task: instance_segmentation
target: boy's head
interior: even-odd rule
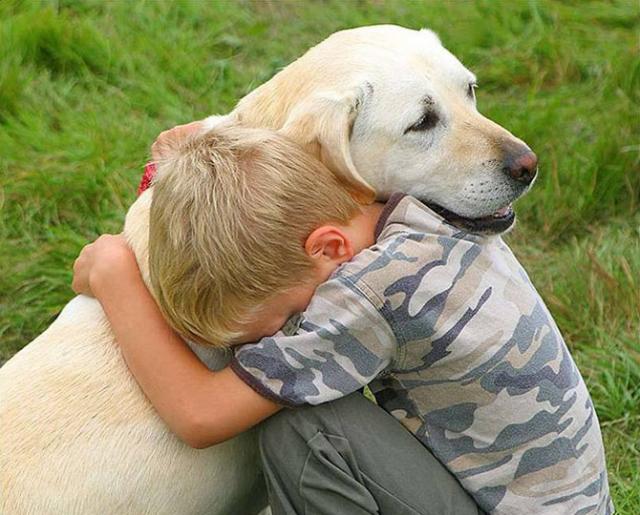
[[[204,343],[222,346],[254,340],[277,331],[291,314],[305,308],[315,288],[342,262],[351,258],[354,251],[349,238],[343,231],[360,211],[359,206],[329,170],[291,141],[271,131],[227,125],[174,142],[163,153],[154,187],[150,221],[150,270],[152,285],[161,309],[172,326],[185,337]]]

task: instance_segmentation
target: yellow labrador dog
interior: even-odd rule
[[[405,191],[431,204],[453,222],[476,231],[503,232],[514,223],[511,203],[526,191],[536,175],[536,157],[523,142],[476,111],[474,92],[476,78],[443,46],[433,32],[410,30],[395,26],[372,26],[337,32],[241,100],[231,114],[206,120],[208,127],[223,120],[281,130],[323,160],[362,200],[384,199],[394,191]],[[70,302],[51,326],[0,369],[0,513],[4,515],[42,514],[240,514],[258,512],[265,504],[254,432],[250,432],[206,450],[190,449],[167,430],[129,374],[98,301],[80,295]],[[140,197],[128,212],[124,229],[148,285],[147,244],[151,188]],[[194,350],[212,370],[225,366],[227,355],[196,346]]]

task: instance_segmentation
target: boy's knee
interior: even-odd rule
[[[292,441],[300,437],[300,433],[309,425],[315,423],[312,421],[316,418],[313,413],[315,407],[302,407],[304,408],[284,409],[282,410],[265,421],[260,426],[260,444],[266,446],[274,446],[282,445],[283,441]]]
[[[317,428],[315,431],[309,428],[309,424],[302,412],[306,409],[285,409],[274,415],[260,424],[259,429],[259,450],[265,474],[269,475],[269,470],[278,476],[296,474],[303,461],[299,463],[299,457],[307,454],[308,450],[307,445],[308,435],[317,433]]]
[[[278,413],[261,423],[259,431],[259,440],[260,450],[263,456],[272,459],[278,459],[285,447],[290,447],[295,445],[300,439],[300,431],[301,417],[299,416],[298,409],[283,409]]]
[[[346,426],[355,423],[361,423],[363,413],[372,408],[379,409],[358,392],[328,403],[315,406],[308,406],[290,409],[284,409],[260,424],[260,446],[263,453],[269,454],[273,452],[278,452],[285,447],[290,448],[298,443],[303,445],[318,432],[324,432],[332,434],[341,434]]]
[[[259,444],[262,455],[266,455],[277,454],[283,440],[289,440],[292,427],[289,421],[291,410],[285,409],[267,419],[260,424],[259,429]]]
[[[261,423],[259,431],[259,444],[263,456],[276,459],[287,450],[300,446],[306,446],[306,442],[319,432],[331,431],[335,426],[335,413],[329,403],[316,406],[308,406],[283,410]]]

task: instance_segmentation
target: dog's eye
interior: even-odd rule
[[[438,114],[434,111],[428,111],[416,123],[405,130],[405,134],[411,131],[425,131],[434,128],[438,124],[439,120]]]
[[[475,99],[475,90],[477,89],[478,85],[475,83],[469,83],[468,85],[467,94],[470,99]]]

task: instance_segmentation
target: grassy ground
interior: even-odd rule
[[[216,112],[229,111],[235,101],[316,42],[337,29],[363,24],[391,22],[411,27],[429,26],[439,32],[446,45],[480,76],[479,109],[527,141],[541,158],[541,176],[530,196],[519,203],[520,224],[509,240],[552,310],[589,384],[603,426],[613,495],[620,514],[636,514],[640,506],[640,194],[640,63],[639,54],[640,8],[635,0],[604,2],[567,1],[389,2],[376,1],[276,2],[104,2],[100,0],[33,2],[0,2],[0,359],[8,358],[44,329],[70,297],[70,266],[82,245],[104,231],[119,231],[153,138],[164,128]]]

